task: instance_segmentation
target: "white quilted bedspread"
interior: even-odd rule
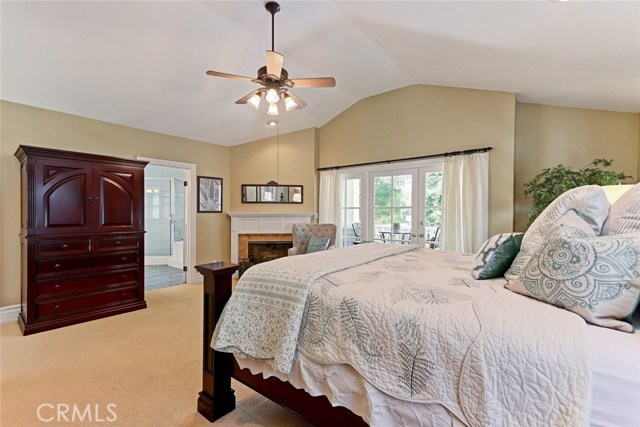
[[[412,247],[409,251],[367,260],[347,269],[338,269],[312,279],[298,326],[281,324],[273,333],[283,335],[298,329],[298,349],[307,357],[321,364],[349,363],[370,382],[389,395],[405,400],[441,403],[469,426],[582,426],[588,424],[590,392],[590,371],[587,358],[584,321],[576,315],[503,289],[504,280],[475,281],[470,273],[473,256]],[[362,254],[351,247],[326,252],[331,258],[349,259],[352,254]],[[240,356],[263,358],[264,354],[243,351]],[[262,333],[265,327],[259,327],[245,337]],[[390,246],[369,244],[360,246],[379,246],[383,251]],[[312,264],[318,265],[322,256],[317,256]],[[285,261],[278,264],[279,268],[287,268]],[[243,327],[252,329],[251,323],[243,323]],[[287,259],[305,259],[306,255]],[[224,350],[217,342],[214,348]]]

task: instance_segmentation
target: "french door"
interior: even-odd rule
[[[439,234],[442,215],[442,162],[440,159],[405,165],[395,164],[393,169],[387,165],[375,169],[344,173],[342,190],[343,228],[343,245],[349,245],[358,240],[400,244],[412,243],[433,248],[439,248]],[[353,227],[358,233],[350,231]]]

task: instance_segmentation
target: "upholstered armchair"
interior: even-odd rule
[[[292,231],[293,247],[288,250],[288,256],[308,253],[307,252],[307,248],[312,235],[313,235],[317,238],[329,237],[329,245],[327,249],[331,249],[335,247],[335,242],[337,229],[335,224],[307,223],[301,223],[299,224],[293,224]]]

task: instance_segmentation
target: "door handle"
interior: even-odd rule
[[[419,236],[419,237],[423,238],[424,237],[424,233],[420,233]]]

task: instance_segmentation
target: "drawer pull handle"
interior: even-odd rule
[[[122,244],[122,242],[118,240],[118,241],[115,242],[115,245],[118,246]]]
[[[121,294],[122,298],[124,298],[128,295],[126,294],[128,293],[124,292]]]
[[[59,289],[63,286],[60,284],[55,284],[54,287],[54,289]]]
[[[62,249],[68,249],[69,247],[69,245],[67,244],[63,244],[62,247]]]
[[[53,310],[57,310],[60,309],[60,305],[56,305],[58,304],[54,305]]]
[[[126,262],[127,261],[127,257],[122,257],[121,260],[122,262]]]
[[[124,274],[122,276],[123,281],[124,279],[125,281],[128,277],[128,275]]]
[[[53,267],[55,268],[53,269],[58,269],[62,267],[62,265],[58,263],[56,263]]]
[[[91,201],[94,199],[91,197],[86,198],[90,201]]]

